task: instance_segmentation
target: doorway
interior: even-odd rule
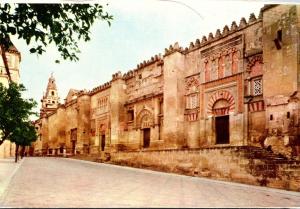
[[[105,135],[102,135],[101,138],[101,151],[104,151],[105,147]]]
[[[150,145],[150,128],[147,128],[143,129],[143,148],[148,148]]]
[[[70,141],[72,142],[72,154],[76,154],[75,151],[76,141],[74,140]]]
[[[226,116],[221,116],[215,117],[216,137],[216,144],[229,144],[229,115],[224,115]]]

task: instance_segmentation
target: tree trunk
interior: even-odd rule
[[[16,144],[15,157],[15,163],[17,163],[18,158],[18,154],[19,146],[20,145]]]
[[[22,146],[21,151],[21,159],[23,159],[25,150],[25,146]]]
[[[5,67],[6,72],[8,76],[9,83],[13,82],[12,81],[11,76],[9,69],[8,63],[5,53],[6,50],[4,49],[3,45],[0,45],[2,59]]]

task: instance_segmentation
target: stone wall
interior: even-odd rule
[[[102,148],[101,146],[107,147],[108,144],[110,140],[109,126],[110,122],[109,113],[110,115],[110,84],[107,84],[106,88],[98,91],[91,94],[90,117],[90,153],[94,154],[98,154],[101,150]]]
[[[5,140],[7,141],[4,141],[2,145],[0,147],[0,158],[4,158],[11,157],[15,155],[15,144],[9,141],[10,140]]]
[[[147,168],[160,171],[178,173],[192,176],[207,177],[214,179],[244,183],[253,185],[257,185],[296,191],[300,191],[300,161],[296,161],[286,160],[264,150],[256,147],[224,147],[220,148],[195,149],[183,150],[146,151],[134,152],[124,152],[112,153],[111,158],[111,163],[141,168]]]
[[[254,14],[250,14],[249,19],[241,18],[239,24],[232,22],[231,26],[224,26],[223,30],[217,29],[216,32],[190,43],[189,47],[183,49],[177,42],[166,49],[164,55],[156,55],[149,60],[138,64],[136,68],[122,75],[120,71],[112,75],[112,80],[95,88],[87,94],[83,94],[71,89],[65,103],[52,113],[48,114],[50,132],[41,137],[49,137],[49,142],[58,143],[65,143],[70,147],[70,129],[77,129],[77,145],[78,151],[88,147],[92,153],[99,154],[99,147],[102,142],[102,137],[108,143],[104,151],[151,149],[171,149],[250,145],[264,147],[271,146],[273,151],[292,157],[300,155],[299,102],[300,95],[297,91],[299,84],[298,62],[299,46],[298,34],[299,28],[298,23],[300,6],[291,5],[275,5],[263,8],[257,19]],[[281,47],[277,48],[274,41],[276,37],[281,39]],[[150,146],[143,146],[148,139],[150,134]],[[98,104],[99,99],[101,105],[105,100],[105,108]],[[71,102],[74,107],[70,108],[67,103]],[[79,97],[73,100],[75,93]]]
[[[299,82],[299,23],[299,6],[295,5],[282,5],[265,9],[263,17],[263,60],[264,64],[263,83],[263,92],[266,109],[266,122],[267,136],[264,142],[265,146],[271,146],[277,152],[289,156],[299,155],[300,144],[299,137]]]

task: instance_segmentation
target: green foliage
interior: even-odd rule
[[[21,93],[27,89],[22,85],[18,85],[14,83],[11,83],[8,88],[4,87],[0,82],[0,145],[6,140],[10,140],[14,142],[18,142],[21,141],[17,138],[21,136],[21,131],[24,131],[24,137],[27,136],[29,141],[32,141],[34,137],[33,137],[31,132],[32,128],[29,121],[29,117],[34,114],[37,114],[31,110],[38,104],[32,99],[23,99]]]
[[[14,142],[18,145],[25,146],[30,146],[32,142],[36,141],[37,139],[37,137],[34,125],[32,123],[28,122],[20,122],[13,132],[9,139],[10,139],[10,141]]]
[[[54,43],[63,59],[68,59],[72,61],[77,61],[78,59],[77,54],[79,53],[78,42],[79,40],[90,41],[90,28],[97,18],[106,21],[109,25],[111,24],[112,16],[103,11],[103,6],[96,4],[91,5],[89,4],[6,4],[0,4],[0,43],[7,48],[10,46],[9,39],[10,35],[17,35],[19,39],[24,39],[28,45],[34,42],[34,46],[28,50],[32,53],[42,54],[45,50],[48,44]]]

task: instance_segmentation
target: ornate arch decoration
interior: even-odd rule
[[[137,117],[137,128],[141,128],[141,129],[145,128],[149,128],[154,125],[154,119],[153,115],[151,111],[145,108],[144,109],[140,111]]]
[[[192,78],[188,78],[186,81],[186,84],[185,88],[187,93],[195,92],[193,90],[193,86],[197,92],[198,88],[199,90],[200,83],[199,79],[198,79],[194,77],[190,77]]]
[[[234,112],[235,108],[235,102],[234,98],[230,92],[225,90],[221,90],[214,93],[210,98],[207,107],[207,114],[210,115],[215,115],[214,106],[219,100],[226,100],[228,103],[228,112],[224,111],[229,114],[229,113]]]
[[[102,134],[105,134],[106,130],[106,124],[102,123],[99,128],[99,132]]]
[[[246,69],[249,73],[251,71],[251,67],[255,65],[256,62],[260,62],[258,63],[263,64],[263,59],[262,54],[257,55],[253,56],[248,59],[248,63]]]

